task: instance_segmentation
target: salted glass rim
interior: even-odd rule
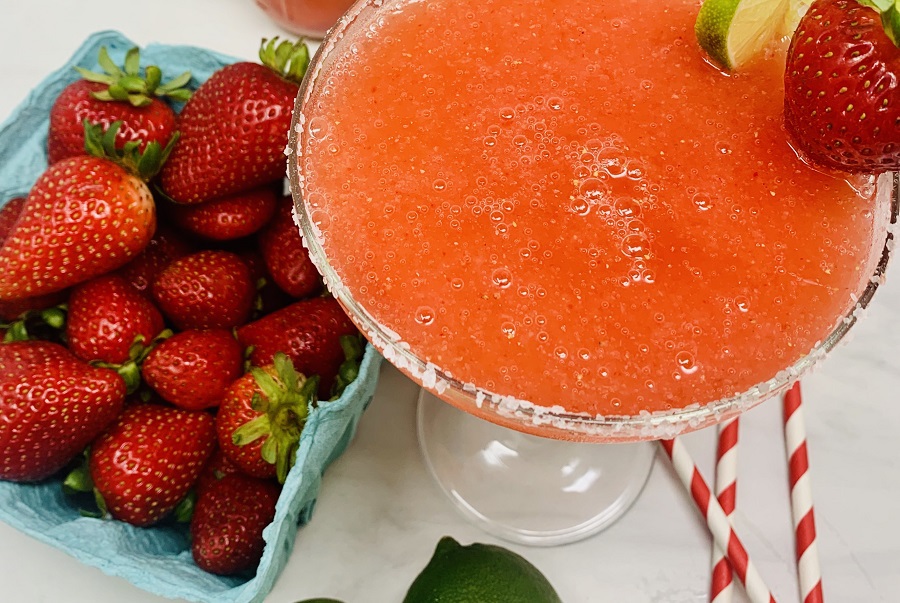
[[[900,173],[891,173],[891,205],[884,245],[874,272],[853,308],[846,313],[829,335],[804,356],[772,377],[738,394],[703,404],[697,402],[675,409],[653,412],[643,411],[637,415],[596,415],[568,412],[560,406],[546,407],[460,381],[439,367],[416,356],[398,336],[380,323],[355,300],[331,265],[320,242],[320,232],[309,214],[303,195],[302,177],[299,171],[299,147],[304,134],[305,116],[302,110],[314,90],[325,61],[351,27],[368,11],[372,17],[391,2],[381,0],[359,0],[326,34],[311,61],[296,98],[287,151],[290,186],[294,202],[294,215],[311,259],[322,275],[330,291],[365,335],[389,361],[438,396],[489,420],[491,414],[497,414],[498,422],[530,432],[557,438],[614,441],[631,441],[667,438],[716,423],[738,414],[787,389],[838,344],[857,321],[862,310],[866,309],[883,279],[893,245],[893,234],[900,209]],[[875,187],[887,186],[886,178],[880,178]]]

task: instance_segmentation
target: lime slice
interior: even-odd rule
[[[807,11],[813,0],[789,0],[781,30],[777,33],[786,37],[791,37],[799,24],[802,17]]]
[[[759,51],[782,30],[792,0],[706,0],[700,9],[695,26],[695,32],[700,45],[718,65],[727,71],[735,70],[745,63]]]

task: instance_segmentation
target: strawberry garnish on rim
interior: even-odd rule
[[[900,169],[900,103],[897,98],[900,87],[900,50],[896,43],[900,36],[900,16],[893,0],[816,0],[801,20],[793,36],[787,56],[785,75],[785,125],[794,146],[805,160],[824,167],[849,172],[874,173]]]

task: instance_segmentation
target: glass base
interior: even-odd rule
[[[498,426],[457,409],[423,389],[419,395],[417,424],[420,447],[429,470],[459,511],[470,521],[486,532],[510,542],[534,546],[562,545],[589,537],[609,526],[625,513],[638,496],[647,480],[655,457],[656,448],[653,443],[605,444],[576,443],[537,437]]]

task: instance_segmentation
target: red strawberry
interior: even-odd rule
[[[131,142],[123,152],[117,152],[113,145],[118,125],[110,129],[104,133],[98,128],[86,127],[87,140],[93,151],[114,159],[108,159],[85,155],[66,159],[51,166],[37,181],[30,192],[18,220],[0,249],[0,300],[18,299],[58,291],[120,267],[140,252],[152,237],[156,223],[155,205],[145,180],[151,178],[170,149],[161,150],[155,144],[148,148],[147,155],[141,156],[136,152],[136,144]]]
[[[243,324],[250,314],[255,296],[255,286],[251,279],[248,267],[236,254],[226,251],[206,250],[176,260],[160,273],[151,288],[152,297],[166,316],[180,329],[231,328]]]
[[[222,329],[212,330],[189,330],[181,332],[160,343],[152,350],[143,363],[142,370],[144,381],[166,400],[179,407],[190,410],[198,410],[219,405],[228,386],[243,373],[243,349],[229,330]]]
[[[125,385],[121,377],[109,369],[93,367],[79,360],[59,344],[40,341],[29,341],[0,344],[0,479],[19,481],[34,481],[48,477],[63,467],[84,449],[121,411],[125,394]]]
[[[113,122],[123,122],[116,136],[116,146],[121,149],[128,141],[139,141],[141,151],[152,141],[164,147],[175,132],[175,112],[159,96],[169,96],[178,100],[187,100],[191,94],[181,87],[190,81],[190,73],[186,73],[160,87],[161,72],[156,66],[147,66],[144,78],[139,75],[139,49],[133,48],[126,53],[124,70],[114,64],[105,47],[100,50],[99,63],[106,73],[95,73],[76,67],[83,78],[65,87],[51,108],[48,141],[48,160],[51,164],[66,158],[85,154],[83,121],[108,128]]]
[[[888,36],[875,9],[863,6],[854,0],[816,0],[800,22],[789,47],[785,72],[785,125],[796,147],[808,160],[829,168],[857,172],[880,172],[900,169],[900,104],[896,101],[900,86],[900,50]]]
[[[196,251],[183,237],[164,224],[159,223],[156,232],[144,250],[128,263],[119,269],[118,273],[131,283],[138,291],[149,295],[149,288],[158,275],[174,260],[188,255]]]
[[[303,243],[299,229],[293,219],[293,200],[289,195],[281,199],[275,219],[258,235],[259,244],[268,272],[279,287],[293,297],[302,298],[318,292],[322,286],[322,280]]]
[[[314,403],[318,377],[306,378],[295,370],[286,355],[278,353],[272,363],[260,368],[254,367],[230,386],[216,416],[216,426],[219,449],[246,474],[260,478],[277,477],[282,484],[294,462],[302,430],[308,417],[310,405]]]
[[[43,310],[63,302],[68,294],[64,290],[39,296],[6,301],[0,301],[0,321],[14,321],[24,313],[32,310]],[[10,200],[0,208],[0,247],[14,227],[27,198],[19,197]]]
[[[167,210],[172,222],[184,230],[210,240],[222,241],[236,239],[254,234],[270,220],[275,212],[277,195],[274,188],[270,185],[193,205],[169,204]]]
[[[203,570],[220,575],[231,575],[254,569],[259,564],[265,545],[262,531],[274,520],[280,487],[270,481],[239,475],[230,475],[210,484],[198,499],[190,525],[192,552],[195,563]]]
[[[260,57],[264,64],[241,62],[227,66],[215,73],[199,87],[178,117],[177,125],[181,138],[161,175],[162,186],[168,196],[180,203],[197,203],[251,189],[285,177],[286,173],[284,151],[287,144],[294,103],[303,74],[309,61],[308,47],[303,42],[278,44],[276,38],[261,47]]]
[[[137,526],[148,526],[158,521],[174,509],[192,487],[215,448],[215,420],[209,413],[195,412],[153,404],[138,404],[126,408],[119,418],[92,444],[90,454],[90,472],[96,490],[110,514],[115,518]]]
[[[341,336],[356,334],[356,329],[337,302],[329,296],[302,300],[239,328],[237,332],[238,339],[245,348],[252,346],[250,360],[253,365],[262,366],[271,363],[276,353],[280,351],[286,353],[298,371],[306,375],[318,375],[320,379],[319,396],[327,399],[336,375],[345,357],[340,341]]]
[[[223,477],[241,472],[239,467],[223,454],[220,448],[216,447],[215,451],[201,473],[196,483],[195,491],[197,492],[198,496],[202,496],[204,491],[208,488],[210,484],[223,478]]]
[[[112,364],[123,364],[133,359],[135,343],[147,345],[164,329],[163,316],[150,301],[139,293],[121,276],[108,274],[83,283],[73,289],[69,302],[69,310],[66,331],[69,349],[77,356],[87,361],[100,361]]]

